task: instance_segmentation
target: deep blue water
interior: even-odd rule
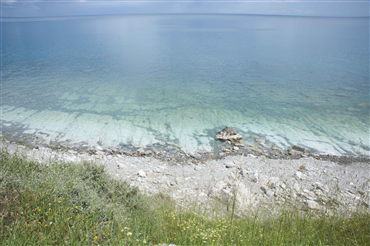
[[[3,19],[2,42],[3,47],[2,72],[3,88],[2,92],[3,122],[9,125],[21,125],[29,129],[25,133],[47,133],[54,138],[86,141],[91,144],[101,141],[107,146],[115,146],[120,142],[144,145],[156,143],[160,139],[179,143],[185,151],[208,150],[212,149],[215,132],[227,125],[235,127],[247,140],[249,135],[257,134],[282,147],[286,147],[292,144],[302,144],[323,153],[346,154],[359,154],[360,141],[369,148],[370,109],[369,100],[369,18],[333,18],[227,15],[134,15],[130,16],[94,16],[90,17]]]

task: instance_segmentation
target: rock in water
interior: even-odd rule
[[[257,148],[252,148],[251,150],[257,153],[261,154],[263,151],[261,149]]]
[[[303,153],[300,151],[298,151],[294,149],[288,149],[288,151],[289,155],[293,157],[294,158],[299,158],[301,157]]]
[[[233,145],[240,147],[244,147],[246,144],[246,142],[242,140],[239,140],[238,142]]]
[[[137,150],[138,154],[142,155],[145,154],[145,150],[141,148]]]
[[[224,129],[216,133],[216,134],[215,138],[220,140],[227,141],[231,141],[232,144],[238,143],[242,138],[242,137],[239,133],[238,135],[236,131],[234,128],[226,126]]]
[[[310,153],[310,149],[307,148],[303,146],[297,145],[295,145],[291,148],[293,149],[307,154]]]

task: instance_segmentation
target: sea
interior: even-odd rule
[[[253,15],[170,15],[129,15],[34,18],[2,18],[1,95],[1,133],[3,137],[37,139],[44,142],[57,141],[113,148],[133,144],[146,148],[169,143],[186,152],[215,151],[218,142],[214,135],[226,126],[234,127],[248,144],[257,136],[269,143],[285,149],[296,144],[308,147],[314,153],[351,156],[370,155],[369,46],[369,18],[339,18]]]

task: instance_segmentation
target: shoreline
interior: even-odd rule
[[[145,146],[141,146],[134,143],[128,144],[121,143],[116,147],[105,147],[100,145],[99,142],[95,145],[90,145],[86,142],[75,143],[71,140],[61,141],[57,139],[53,140],[44,139],[42,135],[19,133],[13,134],[10,132],[2,132],[1,137],[2,141],[7,141],[10,143],[23,145],[31,149],[48,148],[54,151],[72,151],[79,154],[100,155],[122,155],[136,157],[153,157],[159,160],[184,164],[191,163],[195,164],[211,160],[218,160],[223,159],[228,156],[240,156],[263,157],[270,159],[287,160],[291,160],[311,157],[318,160],[331,161],[341,164],[347,165],[358,162],[370,163],[370,156],[362,155],[336,155],[321,153],[311,152],[311,149],[304,146],[294,145],[286,149],[281,148],[270,142],[265,138],[254,135],[250,136],[253,140],[249,139],[245,146],[235,146],[229,141],[222,141],[215,139],[214,145],[211,151],[201,150],[194,153],[189,153],[182,150],[182,146],[170,141],[166,141],[164,138],[158,137],[159,142]],[[297,150],[294,146],[298,146]]]

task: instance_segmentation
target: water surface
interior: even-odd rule
[[[42,135],[45,140],[56,139],[77,142],[84,141],[91,145],[99,144],[114,147],[121,143],[127,144],[134,143],[144,146],[162,141],[170,141],[182,146],[183,150],[194,153],[198,150],[211,150],[214,145],[214,135],[226,125],[234,127],[247,139],[251,135],[258,135],[281,147],[300,144],[322,153],[358,155],[369,153],[369,132],[370,124],[369,109],[369,18],[329,18],[229,15],[134,15],[130,16],[101,16],[65,18],[45,18],[3,19],[2,118],[5,129],[17,129],[18,133]]]

